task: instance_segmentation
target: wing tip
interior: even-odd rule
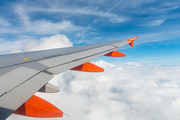
[[[134,40],[135,40],[139,37],[134,37],[125,41],[128,41],[130,46],[133,47]]]

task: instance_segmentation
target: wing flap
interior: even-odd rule
[[[33,75],[38,73],[39,71],[32,69],[24,67],[19,67],[1,76],[0,77],[0,83],[4,83],[2,84],[0,84],[0,96],[1,96],[11,90],[19,85],[26,80],[33,76]]]

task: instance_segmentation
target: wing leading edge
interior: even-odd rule
[[[85,63],[96,58],[104,55],[108,55],[112,56],[114,54],[117,58],[117,54],[120,55],[119,53],[116,53],[108,54],[125,45],[129,43],[132,47],[133,41],[137,38],[133,38],[126,41],[122,41],[120,40],[101,43],[81,46],[72,47],[55,49],[21,53],[2,55],[0,57],[0,114],[0,119],[6,119],[10,115],[29,99],[53,77],[52,75],[55,75],[70,69],[72,69]]]

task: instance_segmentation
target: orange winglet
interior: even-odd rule
[[[61,117],[63,116],[63,112],[56,107],[50,103],[41,98],[34,95],[29,99],[29,100],[18,108],[14,113],[15,114],[27,116],[32,117],[40,117],[44,118],[55,117]]]
[[[104,72],[104,69],[89,62],[85,63],[76,67],[71,69],[72,70],[78,71],[89,72]]]
[[[135,37],[127,40],[128,41],[130,46],[133,47],[134,40],[135,40],[139,37]]]
[[[113,51],[109,53],[104,55],[104,56],[115,57],[125,57],[127,55],[118,51]]]

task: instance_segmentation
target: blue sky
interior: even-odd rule
[[[104,57],[99,58],[96,60],[103,59],[106,61],[116,63],[131,62],[135,62],[146,65],[152,64],[157,65],[180,65],[180,59],[179,55],[180,49],[179,47],[180,43],[180,0],[166,0],[162,1],[156,0],[113,0],[85,0],[87,1],[79,0],[74,1],[68,0],[33,0],[29,1],[19,0],[7,0],[5,1],[0,1],[0,45],[2,49],[0,49],[0,54],[8,53],[12,49],[19,49],[23,50],[20,46],[18,41],[23,40],[36,40],[37,42],[44,37],[48,37],[59,34],[63,34],[68,37],[74,46],[108,41],[115,40],[126,40],[130,38],[138,36],[139,38],[136,40],[133,48],[126,46],[118,50],[128,55],[124,58],[113,58],[115,59]]]

